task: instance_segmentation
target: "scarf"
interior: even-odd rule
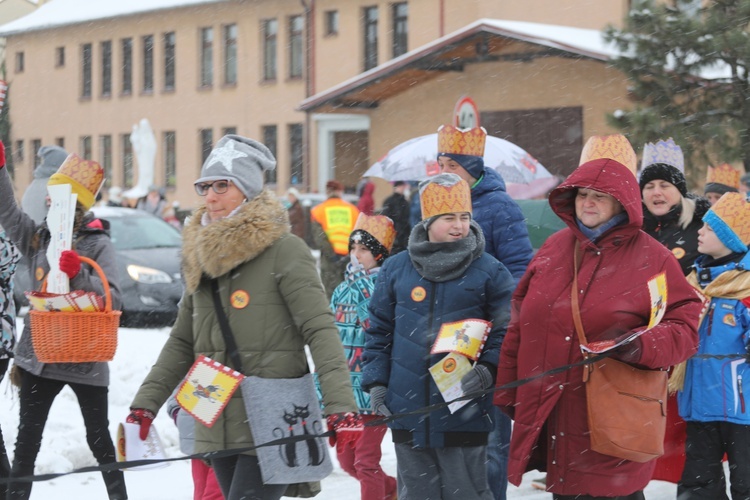
[[[457,241],[436,243],[428,240],[427,230],[423,224],[417,224],[412,231],[409,239],[408,250],[411,261],[418,273],[425,278],[431,281],[440,283],[445,282],[461,277],[475,259],[480,257],[484,251],[485,245],[485,239],[479,225],[472,219],[468,236]]]
[[[739,300],[750,297],[750,272],[742,268],[736,268],[724,271],[704,287],[699,283],[698,271],[694,269],[687,277],[688,282],[702,295],[705,296],[705,305],[700,315],[699,322],[700,326],[708,309],[708,304],[713,297]],[[672,393],[683,389],[686,366],[686,361],[675,366],[669,379],[669,391]]]

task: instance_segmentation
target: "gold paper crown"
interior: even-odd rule
[[[589,138],[582,151],[579,166],[584,163],[597,159],[606,158],[614,160],[620,163],[626,167],[635,175],[637,170],[637,157],[629,141],[622,134],[616,134],[604,136],[593,136]]]
[[[438,153],[469,155],[472,156],[483,156],[484,154],[487,131],[482,127],[469,129],[459,129],[449,125],[442,125],[438,130]]]
[[[392,248],[395,239],[396,233],[392,220],[386,216],[380,215],[369,216],[361,212],[352,231],[360,230],[365,231],[375,238],[378,242],[390,252]]]
[[[470,188],[467,182],[461,179],[460,181],[452,185],[446,185],[435,182],[431,182],[424,188],[420,194],[422,217],[423,220],[439,215],[450,213],[458,213],[465,212],[472,213],[472,209]]]
[[[716,183],[725,185],[739,190],[741,173],[728,164],[724,163],[716,167],[709,166],[707,172],[706,183]]]
[[[746,246],[750,241],[750,205],[741,193],[727,192],[710,208],[709,212],[714,212],[737,236]]]
[[[59,168],[57,172],[50,177],[47,184],[49,185],[70,184],[73,193],[78,195],[78,201],[87,209],[89,209],[95,204],[96,196],[104,182],[104,172],[102,167],[95,161],[82,159],[77,154],[70,154]]]

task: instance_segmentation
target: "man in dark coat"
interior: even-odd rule
[[[394,184],[394,192],[384,202],[381,214],[387,216],[393,221],[396,232],[396,236],[391,253],[392,255],[406,249],[411,229],[410,218],[410,205],[404,194],[408,186],[406,182],[397,180]]]

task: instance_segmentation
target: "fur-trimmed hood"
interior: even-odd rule
[[[216,278],[225,274],[240,265],[255,258],[282,236],[291,231],[287,212],[270,191],[263,191],[260,195],[241,206],[235,214],[205,226],[200,223],[206,211],[205,205],[197,209],[183,229],[183,247],[182,270],[185,281],[187,293],[196,292],[203,274],[211,278]]]

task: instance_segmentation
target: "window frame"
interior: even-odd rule
[[[120,153],[121,151],[122,175],[122,184],[124,188],[132,188],[134,185],[135,174],[134,170],[133,153],[132,144],[130,140],[131,133],[125,133],[120,135],[121,141],[121,146]]]
[[[100,164],[104,173],[104,187],[110,187],[112,184],[112,136],[108,134],[99,136],[99,152]]]
[[[265,125],[261,126],[261,136],[264,144],[271,152],[276,159],[277,155],[278,135],[278,126],[274,124],[270,125]],[[264,182],[268,184],[277,184],[277,169],[265,170]]]
[[[121,95],[131,95],[133,91],[133,37],[127,37],[121,39],[120,45],[122,58],[121,65],[122,70],[121,87]]]
[[[65,66],[65,46],[59,46],[55,48],[55,68],[61,68]]]
[[[200,61],[199,86],[203,88],[209,88],[213,86],[214,73],[213,68],[214,63],[213,59],[214,47],[214,28],[211,26],[199,28],[199,44],[200,42],[199,52]],[[206,37],[207,33],[210,37]]]
[[[143,72],[142,77],[142,93],[146,94],[153,93],[154,89],[154,35],[144,35],[141,37],[142,51],[142,68]]]
[[[304,176],[304,127],[302,123],[288,124],[287,130],[288,134],[290,159],[289,160],[289,179],[290,185],[303,185],[305,181]],[[299,137],[299,141],[296,145],[295,141],[297,134]],[[299,173],[299,177],[296,181],[294,176]]]
[[[199,130],[199,154],[200,161],[199,170],[199,175],[202,167],[205,162],[210,154],[213,148],[213,128],[203,128]]]
[[[176,33],[173,31],[163,33],[162,39],[164,55],[164,91],[171,92],[175,90],[176,86]]]
[[[294,15],[288,17],[288,48],[288,76],[290,80],[301,79],[304,77],[305,66],[304,45],[305,22],[303,15]],[[300,28],[294,27],[295,22],[300,22]]]
[[[338,10],[328,10],[324,12],[324,18],[325,36],[328,37],[337,36],[339,33],[339,26],[340,18]]]
[[[92,43],[85,43],[81,45],[81,99],[91,99],[93,90],[92,71],[93,73],[93,48]]]
[[[392,21],[392,57],[395,58],[400,56],[408,52],[408,2],[398,2],[391,5]],[[404,9],[404,13],[399,13],[399,9]]]
[[[101,97],[110,97],[112,93],[112,71],[113,67],[112,60],[112,44],[111,40],[107,40],[100,42],[101,62]]]
[[[175,188],[177,184],[176,177],[177,179],[176,156],[177,152],[176,145],[176,131],[163,131],[164,163],[165,187],[170,188]]]
[[[378,44],[379,40],[378,33],[378,27],[379,15],[378,6],[367,6],[363,8],[363,66],[364,72],[378,66]],[[370,16],[373,12],[375,16]]]
[[[262,25],[262,42],[263,46],[262,61],[262,67],[263,81],[269,82],[277,80],[278,70],[278,18],[269,18],[261,21]],[[270,33],[269,27],[273,22],[274,32]]]
[[[238,28],[236,23],[222,25],[223,66],[223,85],[228,86],[236,86],[238,78]]]

